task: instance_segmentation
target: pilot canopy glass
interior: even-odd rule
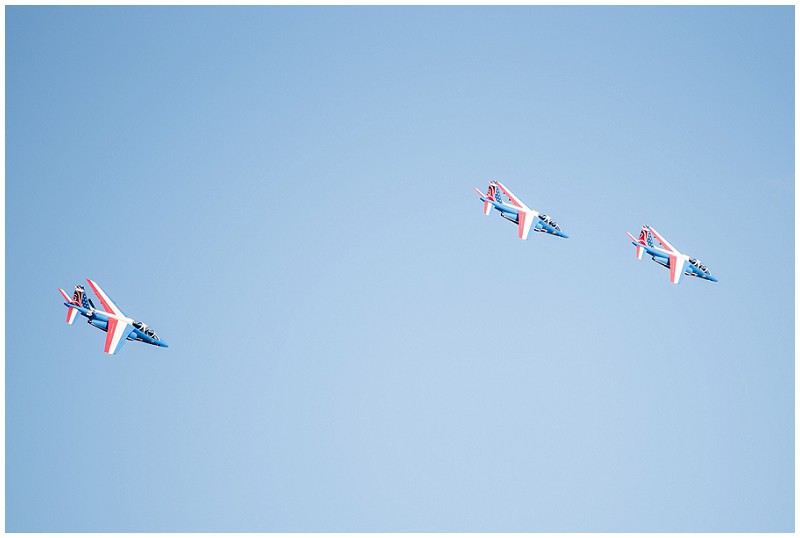
[[[702,271],[707,274],[711,274],[707,267],[699,260],[694,258],[690,258],[689,263],[693,265]]]
[[[146,335],[156,340],[159,340],[159,338],[153,329],[148,326],[142,322],[135,320],[132,325],[137,329],[142,332]]]
[[[552,218],[547,215],[543,214],[539,218],[553,228],[557,230],[562,231],[561,230],[557,223]]]

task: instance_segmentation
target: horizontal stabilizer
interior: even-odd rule
[[[72,299],[69,296],[63,289],[59,288],[59,291],[66,302],[70,304],[66,304],[68,308],[65,322],[71,325],[74,321],[78,312],[78,310],[70,305],[72,303]]]
[[[641,260],[643,256],[644,251],[645,251],[643,243],[635,238],[630,233],[626,231],[626,233],[633,242],[635,249],[635,255],[637,259]]]
[[[483,210],[485,215],[489,216],[491,212],[493,205],[490,201],[494,201],[494,196],[493,194],[494,190],[494,186],[490,184],[487,194],[485,195],[476,187],[473,188],[479,196],[484,202]]]

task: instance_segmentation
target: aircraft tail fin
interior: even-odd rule
[[[494,201],[495,199],[495,192],[496,188],[492,185],[490,185],[487,191],[485,198]],[[484,203],[484,214],[489,217],[493,205],[488,201]]]
[[[501,192],[496,183],[492,181],[489,185],[487,195],[489,197],[494,201],[498,203],[503,203]]]
[[[65,322],[72,325],[78,312],[76,308],[71,307],[67,304],[68,308]],[[59,288],[59,291],[66,302],[72,304],[76,304],[63,289]]]
[[[639,241],[649,247],[654,248],[660,245],[663,246],[654,236],[650,229],[648,225],[643,225],[639,237]],[[658,245],[655,243],[658,242]]]
[[[643,225],[637,240],[632,235],[628,233],[629,237],[634,241],[635,251],[637,259],[641,259],[646,247],[653,248],[661,248],[666,249],[666,246],[661,243],[658,238],[654,236],[649,226]]]
[[[635,255],[637,259],[641,260],[645,251],[645,245],[648,244],[648,238],[649,240],[649,246],[653,246],[652,238],[648,229],[644,225],[638,239],[634,238],[634,236],[627,232],[626,233],[632,241],[635,248]]]
[[[489,216],[493,205],[490,201],[496,202],[498,203],[502,203],[502,200],[500,196],[500,192],[494,182],[490,182],[485,196],[479,189],[475,188],[475,190],[479,195],[482,198],[489,201],[485,201],[483,210],[485,215]]]
[[[67,324],[71,324],[72,325],[79,310],[71,306],[72,305],[88,310],[93,310],[94,306],[91,300],[87,297],[83,286],[77,285],[71,298],[63,289],[59,288],[59,291],[64,299],[65,303],[68,308],[66,319]]]
[[[72,302],[81,306],[86,309],[94,309],[94,306],[91,300],[86,294],[84,287],[80,285],[76,285],[72,300]]]

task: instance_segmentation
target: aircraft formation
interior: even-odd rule
[[[84,286],[76,285],[72,298],[62,289],[58,288],[67,309],[66,323],[73,324],[79,312],[94,327],[106,332],[104,352],[108,354],[116,354],[128,340],[137,341],[164,348],[169,347],[159,337],[151,327],[124,314],[97,283],[87,278],[88,283],[102,304],[103,310],[97,309],[92,301],[88,298]],[[488,217],[494,208],[501,217],[517,225],[518,237],[526,241],[531,230],[565,239],[569,237],[551,217],[529,207],[500,182],[491,181],[485,194],[477,188],[474,188],[483,203],[483,212]],[[701,261],[679,251],[651,226],[643,225],[638,238],[626,232],[635,248],[635,257],[640,260],[646,252],[652,260],[670,271],[670,282],[678,284],[683,274],[714,282],[718,281]]]
[[[475,190],[484,204],[483,209],[485,215],[489,216],[493,208],[497,210],[503,218],[518,225],[518,238],[526,240],[531,229],[540,232],[563,238],[569,238],[552,218],[528,207],[506,187],[500,182],[490,181],[486,195],[476,187]],[[652,227],[643,225],[638,239],[626,232],[633,242],[636,258],[641,260],[645,251],[657,263],[670,270],[670,282],[678,284],[682,275],[691,276],[714,282],[719,281],[711,273],[707,266],[697,259],[680,252]],[[508,202],[503,201],[503,194],[508,198]]]

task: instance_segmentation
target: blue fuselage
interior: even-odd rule
[[[634,242],[633,245],[643,247],[646,252],[650,255],[655,262],[667,268],[670,268],[669,256],[662,251],[653,249],[645,245],[642,245]],[[684,266],[684,274],[697,277],[711,281],[716,282],[718,280],[709,273],[711,272],[705,272],[698,267],[691,263],[686,263]]]
[[[516,224],[519,224],[519,211],[516,207],[501,203],[481,197],[482,201],[490,203],[500,212],[502,217]],[[557,229],[546,222],[539,218],[533,227],[534,231],[547,233],[564,238],[568,238],[568,235],[564,234],[561,230]]]
[[[97,328],[105,332],[108,330],[108,323],[109,317],[100,311],[87,309],[77,305],[69,303],[63,303],[69,307],[78,310],[82,316],[87,318],[87,322],[92,326]],[[132,326],[132,331],[126,340],[139,341],[161,347],[168,347],[167,344],[159,339],[152,337],[134,326]]]

